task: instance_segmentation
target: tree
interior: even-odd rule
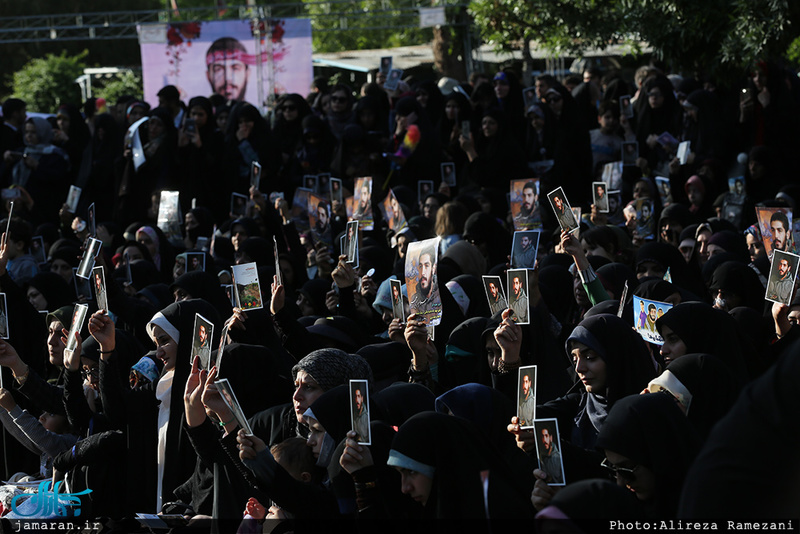
[[[74,56],[67,56],[65,51],[58,55],[48,54],[43,58],[33,59],[13,75],[13,96],[25,100],[29,110],[44,112],[53,112],[63,103],[81,104],[81,93],[75,79],[81,75],[85,67],[84,60],[89,52],[85,50]]]
[[[698,2],[678,0],[571,0],[567,2],[547,0],[472,0],[470,10],[485,39],[497,43],[500,49],[519,49],[523,41],[530,40],[555,55],[578,55],[590,48],[603,48],[612,44],[628,43],[635,47],[641,43],[651,46],[657,56],[675,69],[691,73],[710,73],[722,78],[735,76],[760,58],[781,55],[797,32],[793,29],[800,20],[800,3],[787,0],[705,0]]]
[[[138,98],[142,98],[143,90],[143,84],[141,75],[130,71],[124,71],[106,84],[103,88],[97,90],[95,96],[99,98],[104,98],[109,105],[118,101],[121,96],[126,95],[132,95]]]

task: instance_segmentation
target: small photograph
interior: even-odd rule
[[[350,395],[351,415],[351,428],[357,435],[356,439],[358,444],[367,445],[371,445],[371,432],[368,382],[365,380],[349,380]]]
[[[653,216],[654,211],[653,202],[645,198],[635,200],[633,206],[636,211],[636,225],[635,232],[640,239],[650,240],[655,238],[655,219]]]
[[[358,221],[351,221],[347,223],[345,237],[345,248],[347,256],[347,262],[358,266],[359,258],[359,240],[360,236],[359,229],[359,225]]]
[[[108,311],[108,302],[105,278],[104,273],[104,266],[97,266],[92,269],[92,277],[96,301],[98,309]]]
[[[655,323],[662,315],[672,309],[672,304],[644,299],[634,295],[633,298],[634,322],[635,329],[645,341],[658,345],[663,345],[664,341],[657,329]]]
[[[606,163],[603,167],[603,171],[601,181],[606,182],[608,191],[617,191],[622,189],[622,179],[623,165],[621,161],[614,162]]]
[[[341,203],[343,201],[342,186],[342,180],[337,178],[331,178],[329,183],[330,191],[330,197],[332,202],[336,201]]]
[[[228,379],[222,378],[224,379],[218,379],[214,382],[223,400],[234,416],[239,427],[244,429],[246,435],[254,435],[248,421],[236,397],[231,384]]]
[[[308,211],[309,217],[309,223],[314,241],[324,243],[327,247],[330,253],[333,251],[333,235],[331,225],[331,208],[327,199],[315,194],[309,194],[309,207]]]
[[[280,191],[274,191],[276,192],[271,192],[269,195],[269,201],[272,206],[274,206],[276,200],[281,199],[281,200],[285,199],[285,195],[284,192]]]
[[[515,322],[520,325],[529,324],[529,314],[528,285],[527,270],[521,269],[509,270],[507,273],[507,284],[509,295],[509,307],[513,313],[512,317]]]
[[[536,393],[537,365],[525,366],[519,368],[518,376],[517,411],[518,423],[521,429],[526,429],[533,428],[536,411]]]
[[[207,252],[209,252],[210,248],[210,239],[205,236],[199,236],[196,240],[195,245],[197,249]]]
[[[609,224],[618,225],[624,224],[623,206],[622,201],[621,191],[616,191],[610,190],[607,192],[609,199],[609,212],[607,215]]]
[[[390,229],[396,233],[407,225],[407,222],[402,207],[391,189],[390,190],[386,197],[383,201],[380,206],[384,219],[387,223]]]
[[[792,300],[793,293],[800,256],[786,252],[777,250],[773,253],[765,299],[772,302],[783,304],[788,306]]]
[[[523,93],[524,107],[525,110],[529,110],[530,106],[540,102],[536,95],[536,88],[532,86],[533,87],[528,87],[523,89]]]
[[[368,231],[373,229],[372,197],[372,192],[373,186],[371,177],[362,177],[355,180],[355,187],[354,196],[355,208],[352,219],[359,221],[362,229]]]
[[[609,203],[607,193],[607,184],[604,182],[593,182],[592,185],[593,203],[598,213],[609,213]]]
[[[262,309],[263,304],[256,262],[232,266],[232,275],[235,288],[234,292],[236,301],[236,306],[243,310]]]
[[[273,249],[275,270],[277,281],[277,285],[283,285],[283,280],[281,268],[280,263],[280,259],[278,247],[277,242],[275,235],[273,235]]]
[[[632,99],[631,95],[624,95],[620,97],[620,116],[625,117],[629,119],[633,118],[634,114],[634,109],[631,101]]]
[[[69,190],[66,202],[67,209],[70,213],[74,214],[76,213],[82,190],[79,186],[72,185]]]
[[[548,198],[555,214],[558,222],[561,229],[569,232],[573,232],[579,228],[579,221],[575,218],[569,203],[561,187],[560,187],[548,194]]]
[[[181,212],[179,195],[179,191],[161,191],[157,215],[157,225],[164,233],[169,242],[176,246],[183,246],[183,237],[182,233],[184,221]]]
[[[88,304],[76,304],[74,308],[72,320],[67,339],[65,350],[70,351],[74,351],[76,347],[76,333],[81,332],[88,310]]]
[[[392,56],[385,56],[380,58],[380,65],[379,72],[383,73],[383,74],[388,76],[389,72],[392,70],[393,58]]]
[[[733,177],[728,179],[729,191],[731,195],[738,197],[744,198],[746,194],[745,189],[745,176],[739,176],[737,177]]]
[[[673,203],[670,180],[666,177],[656,176],[655,179],[656,185],[659,195],[661,201],[662,207],[666,207]]]
[[[658,136],[657,141],[669,154],[675,151],[679,144],[679,141],[672,135],[666,131]]]
[[[259,162],[255,161],[251,162],[250,182],[250,186],[255,188],[256,190],[260,190],[260,183],[261,177],[262,167]]]
[[[494,315],[508,308],[507,300],[503,288],[500,276],[483,275],[482,279],[490,309],[490,315]]]
[[[511,267],[517,269],[534,269],[536,261],[539,241],[541,233],[540,231],[516,231],[513,236],[511,256]]]
[[[630,142],[622,142],[622,160],[623,166],[631,166],[636,165],[636,162],[639,156],[638,142],[634,141]]]
[[[298,187],[295,191],[292,203],[291,211],[292,219],[299,234],[308,233],[310,229],[308,218],[309,200],[309,196],[313,191],[309,189]]]
[[[331,173],[321,173],[317,175],[317,186],[316,193],[320,195],[325,195],[330,189]]]
[[[92,269],[94,266],[96,256],[101,251],[102,241],[93,238],[89,238],[89,243],[85,250],[80,262],[76,273],[78,277],[88,280]]]
[[[582,212],[582,208],[578,207],[571,207],[570,209],[572,210],[575,220],[579,222],[580,224]],[[580,239],[580,226],[574,231],[574,236],[575,234],[576,238]]]
[[[394,69],[394,68],[389,71],[386,81],[384,83],[384,88],[393,91],[397,90],[400,81],[402,77],[403,71],[402,69]]]
[[[95,203],[91,203],[87,209],[87,226],[90,237],[96,237],[96,212]]]
[[[303,187],[313,192],[317,192],[318,181],[316,175],[305,175],[303,178]]]
[[[441,164],[441,181],[447,185],[451,187],[456,187],[456,174],[455,163],[451,162],[446,162]]]
[[[393,318],[400,319],[401,323],[405,323],[406,322],[404,302],[402,288],[402,282],[393,278],[390,282],[392,302],[392,306]]]
[[[77,275],[78,268],[73,268],[72,271],[73,274],[72,279],[73,285],[78,301],[83,301],[90,300],[92,293],[90,281],[89,279],[83,279]]]
[[[677,157],[681,165],[686,165],[688,161],[688,157],[690,152],[690,141],[684,141],[679,143],[677,151]]]
[[[461,137],[468,139],[470,138],[471,130],[471,124],[469,120],[462,120],[461,123],[461,127],[460,129],[461,133]]]
[[[33,257],[38,265],[45,264],[47,261],[44,242],[42,236],[33,236],[31,242],[31,246],[29,252]]]
[[[510,188],[509,203],[514,223],[514,228],[517,231],[542,229],[541,213],[539,209],[539,179],[517,179],[511,181]]]
[[[756,207],[756,212],[764,246],[767,256],[771,257],[773,251],[778,251],[789,252],[793,250],[792,227],[792,212],[787,208],[772,208]]]
[[[205,264],[206,256],[204,253],[194,252],[185,252],[186,260],[186,272],[199,271],[205,271]]]
[[[565,486],[565,478],[563,462],[559,449],[560,443],[560,437],[557,419],[541,419],[534,421],[534,433],[536,437],[536,447],[539,464],[540,469],[548,474],[547,484],[551,486]]]
[[[8,312],[6,294],[4,293],[0,293],[0,339],[9,339],[10,335],[8,316]]]
[[[405,268],[406,287],[409,300],[409,313],[418,315],[428,326],[437,325],[441,322],[442,312],[442,304],[438,284],[437,270],[439,238],[434,238],[409,244],[406,255]]]
[[[237,193],[231,193],[231,201],[230,212],[232,217],[237,218],[245,217],[247,208],[248,196]]]
[[[192,362],[195,356],[200,356],[200,364],[199,368],[209,370],[210,366],[214,328],[214,324],[210,321],[201,315],[196,313],[194,320],[192,347],[190,362]]]
[[[428,195],[434,192],[434,185],[433,181],[424,180],[420,180],[418,183],[418,201],[420,205],[423,204],[425,200]]]

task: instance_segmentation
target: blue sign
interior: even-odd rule
[[[11,506],[14,513],[20,517],[36,517],[34,518],[80,516],[81,496],[91,493],[91,488],[78,493],[58,493],[62,482],[57,482],[54,487],[54,491],[48,491],[51,481],[45,480],[39,484],[38,492],[19,504],[22,509],[18,509],[18,500],[26,498],[28,494],[17,495],[12,501]]]

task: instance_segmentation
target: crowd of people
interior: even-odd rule
[[[777,280],[773,297],[765,300],[773,250],[794,251],[790,214],[800,202],[800,186],[790,177],[800,162],[800,80],[778,63],[760,62],[736,85],[669,73],[655,65],[638,68],[633,79],[590,69],[562,80],[544,74],[526,91],[512,69],[472,74],[469,81],[404,79],[395,91],[384,88],[385,72],[358,89],[316,78],[310,95],[282,94],[266,117],[250,103],[186,95],[167,85],[152,104],[131,96],[112,103],[64,104],[52,118],[28,117],[24,100],[9,98],[2,106],[0,177],[7,219],[0,222],[0,288],[6,299],[8,339],[0,339],[0,415],[4,438],[0,515],[21,519],[35,482],[64,480],[70,494],[80,494],[80,518],[98,518],[108,531],[135,532],[137,513],[164,514],[176,531],[398,531],[439,527],[498,532],[510,527],[595,532],[599,520],[785,519],[796,515],[800,492],[796,418],[800,300],[791,300],[795,278]],[[512,180],[532,180],[521,209],[540,216],[535,268],[516,272],[513,288],[481,281],[484,274],[506,279],[516,224],[508,199]],[[432,328],[409,310],[405,263],[409,244],[439,236],[446,245],[426,271],[426,289],[441,299],[441,322]],[[291,200],[308,175],[341,178],[342,196],[331,195],[331,212],[308,208],[334,231],[332,247],[298,225]],[[361,201],[373,204],[373,228],[363,229],[356,263],[339,246],[357,177],[373,178]],[[243,311],[231,302],[232,266],[255,262],[264,307]],[[106,309],[99,309],[93,288],[75,273],[89,236],[103,241],[94,263],[104,268]],[[633,297],[673,305],[650,326],[663,345],[646,342],[637,331]],[[158,218],[161,191],[179,191],[182,235],[166,235]],[[580,213],[577,232],[563,231],[544,195],[559,188]],[[391,191],[408,224],[392,230],[377,207]],[[765,245],[755,207],[784,208]],[[206,367],[192,347],[197,313],[206,321],[200,342],[215,349]],[[90,306],[86,324],[72,340],[66,337],[78,303]],[[218,384],[227,379],[247,420],[239,419]],[[405,314],[394,308],[391,280],[401,280]],[[232,214],[231,194],[246,195],[245,215]],[[608,167],[626,159],[615,186],[607,182]],[[65,204],[71,186],[81,187],[77,204]],[[260,164],[260,185],[251,185],[253,162]],[[434,190],[420,195],[419,181],[434,181]],[[641,219],[653,218],[655,232],[644,233]],[[352,397],[349,380],[364,382]]]

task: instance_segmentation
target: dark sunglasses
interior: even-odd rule
[[[613,477],[619,477],[626,481],[631,482],[636,481],[636,476],[635,472],[639,466],[637,465],[632,468],[625,468],[616,466],[612,464],[605,458],[601,463],[602,467],[609,471],[609,474]]]

